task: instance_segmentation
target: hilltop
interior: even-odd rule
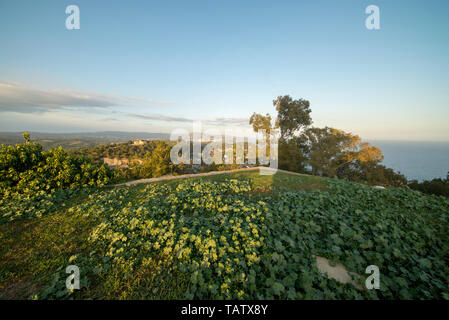
[[[449,202],[447,198],[426,195],[404,188],[378,190],[368,186],[343,180],[279,172],[272,176],[264,176],[255,171],[156,182],[138,185],[67,190],[57,196],[42,199],[42,203],[25,199],[11,203],[2,199],[1,213],[3,223],[0,227],[0,298],[61,298],[180,299],[184,298],[301,299],[433,299],[447,298],[448,277],[446,273],[449,259],[448,222]],[[365,290],[363,278],[355,284],[342,284],[320,273],[316,265],[315,255],[343,264],[350,271],[363,276],[368,265],[377,265],[381,273],[381,290]],[[82,272],[81,290],[70,293],[65,288],[65,266],[76,264]]]

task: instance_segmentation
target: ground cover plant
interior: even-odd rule
[[[41,215],[4,222],[0,227],[0,298],[74,299],[178,299],[182,298],[225,299],[448,299],[449,277],[446,273],[449,260],[448,222],[449,202],[448,198],[426,195],[404,188],[381,190],[343,180],[279,173],[273,176],[262,176],[257,171],[227,175],[204,177],[129,187],[99,188],[73,194]],[[328,278],[317,270],[315,259],[316,255],[344,264],[348,270],[363,275],[368,265],[378,265],[381,273],[381,290],[358,290],[351,284],[344,285]],[[76,263],[82,273],[81,289],[69,293],[65,287],[65,266]]]

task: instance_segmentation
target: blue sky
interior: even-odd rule
[[[166,132],[178,127],[191,128],[190,120],[201,120],[207,126],[227,125],[243,132],[248,118],[254,112],[275,114],[272,100],[279,95],[289,94],[294,98],[304,98],[311,102],[314,125],[334,127],[358,134],[366,139],[417,140],[449,140],[449,1],[352,0],[260,1],[26,1],[0,0],[0,131],[17,131],[24,130],[54,132],[99,131],[108,130]],[[365,7],[373,4],[380,7],[381,30],[365,29]],[[66,30],[65,25],[65,7],[72,4],[80,7],[80,30]]]

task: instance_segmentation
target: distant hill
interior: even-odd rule
[[[108,131],[100,132],[65,133],[53,133],[31,132],[30,130],[31,141],[37,142],[43,145],[44,149],[48,149],[61,146],[66,150],[91,147],[102,144],[117,142],[121,142],[138,139],[157,140],[169,140],[170,134],[160,133],[134,132]],[[23,142],[22,132],[0,132],[0,144],[12,145]]]

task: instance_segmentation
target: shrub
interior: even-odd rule
[[[376,163],[363,163],[359,161],[348,163],[340,167],[337,171],[337,177],[339,178],[361,183],[366,183],[370,185],[379,185],[397,187],[402,187],[407,185],[407,180],[405,176],[399,173],[397,173],[392,169]]]
[[[409,183],[409,187],[412,189],[428,194],[432,194],[444,196],[448,197],[449,195],[449,172],[446,178],[446,179],[437,178],[430,181],[424,181],[420,183],[418,181],[414,180]]]
[[[113,176],[112,172],[106,165],[94,163],[92,160],[84,156],[76,156],[64,151],[61,147],[45,152],[39,143],[29,143],[29,136],[25,136],[25,143],[9,146],[1,145],[0,152],[0,194],[2,197],[7,196],[13,193],[34,193],[40,191],[45,191],[47,192],[58,189],[64,189],[85,186],[102,186],[110,182]]]

